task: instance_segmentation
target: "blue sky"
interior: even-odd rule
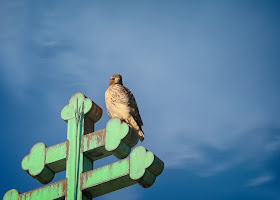
[[[66,124],[60,117],[60,111],[74,93],[83,92],[103,109],[104,115],[96,125],[96,130],[103,129],[108,120],[104,98],[110,75],[117,73],[122,74],[124,83],[135,95],[144,124],[145,141],[141,144],[153,152],[165,162],[165,170],[150,189],[144,189],[137,185],[100,197],[99,199],[129,200],[156,199],[186,199],[195,200],[214,199],[235,199],[275,200],[279,199],[280,189],[280,83],[279,79],[280,23],[279,4],[275,1],[106,1],[15,1],[1,0],[0,5],[0,74],[1,110],[0,121],[2,137],[0,141],[0,196],[13,187],[22,193],[42,186],[21,169],[20,162],[35,143],[44,142],[48,147],[66,140]],[[105,161],[96,162],[96,167],[112,162],[114,158],[109,158]],[[61,173],[53,181],[63,179],[65,174]]]

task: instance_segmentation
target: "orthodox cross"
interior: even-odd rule
[[[138,133],[124,122],[117,118],[110,119],[107,123],[106,128],[98,131],[94,131],[94,124],[102,117],[102,109],[91,100],[81,93],[77,93],[70,98],[69,103],[62,109],[61,114],[62,119],[67,122],[67,141],[53,146],[48,147],[43,143],[37,143],[31,148],[30,153],[23,158],[22,163],[22,169],[43,184],[51,182],[56,173],[66,170],[66,179],[59,181],[37,189],[27,192],[21,194],[15,189],[10,190],[4,195],[3,200],[50,200],[55,199],[78,200],[88,200],[114,191],[137,183],[144,188],[152,186],[155,181],[156,177],[160,175],[164,168],[164,163],[151,152],[146,150],[143,146],[138,146],[130,153],[131,149],[138,143],[139,139]],[[93,169],[93,161],[112,155],[122,160],[99,168]],[[126,157],[130,154],[129,158]]]

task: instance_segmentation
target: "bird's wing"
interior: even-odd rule
[[[107,100],[105,96],[105,101],[108,101],[109,109],[107,108],[109,116],[113,114],[111,113],[114,112],[118,117],[123,116],[124,113],[130,114],[136,122],[140,129],[143,124],[139,111],[136,101],[133,94],[132,93],[129,89],[122,85],[118,84],[115,85],[110,87],[109,87],[108,91]]]
[[[111,99],[111,93],[109,89],[107,89],[105,93],[105,101],[107,109],[108,116],[111,118],[112,118],[111,111],[112,103],[113,103]]]
[[[143,124],[139,111],[135,98],[133,94],[128,88],[124,87],[127,92],[128,97],[129,101],[130,113],[131,114],[138,125],[141,130],[141,126],[143,126]]]

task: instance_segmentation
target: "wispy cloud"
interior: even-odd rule
[[[272,180],[275,178],[271,175],[264,175],[259,177],[258,177],[251,180],[247,183],[247,186],[252,187],[259,186],[271,181]]]

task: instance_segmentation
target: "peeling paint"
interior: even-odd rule
[[[17,190],[13,189],[8,191],[3,198],[5,200],[47,200],[56,199],[79,200],[88,200],[105,194],[137,183],[145,188],[150,187],[163,170],[164,166],[163,162],[151,152],[147,151],[144,147],[138,147],[133,150],[130,158],[125,158],[129,155],[131,148],[135,146],[139,140],[139,136],[137,132],[126,124],[121,122],[116,118],[109,120],[105,129],[94,132],[94,123],[98,121],[102,115],[102,109],[81,93],[77,93],[70,98],[69,103],[62,109],[61,116],[67,123],[67,141],[47,148],[44,143],[35,144],[28,155],[23,158],[22,163],[22,168],[34,178],[44,184],[49,183],[53,178],[56,173],[66,170],[66,179],[31,191],[20,194]],[[103,158],[112,155],[122,160],[93,170],[93,161]]]

